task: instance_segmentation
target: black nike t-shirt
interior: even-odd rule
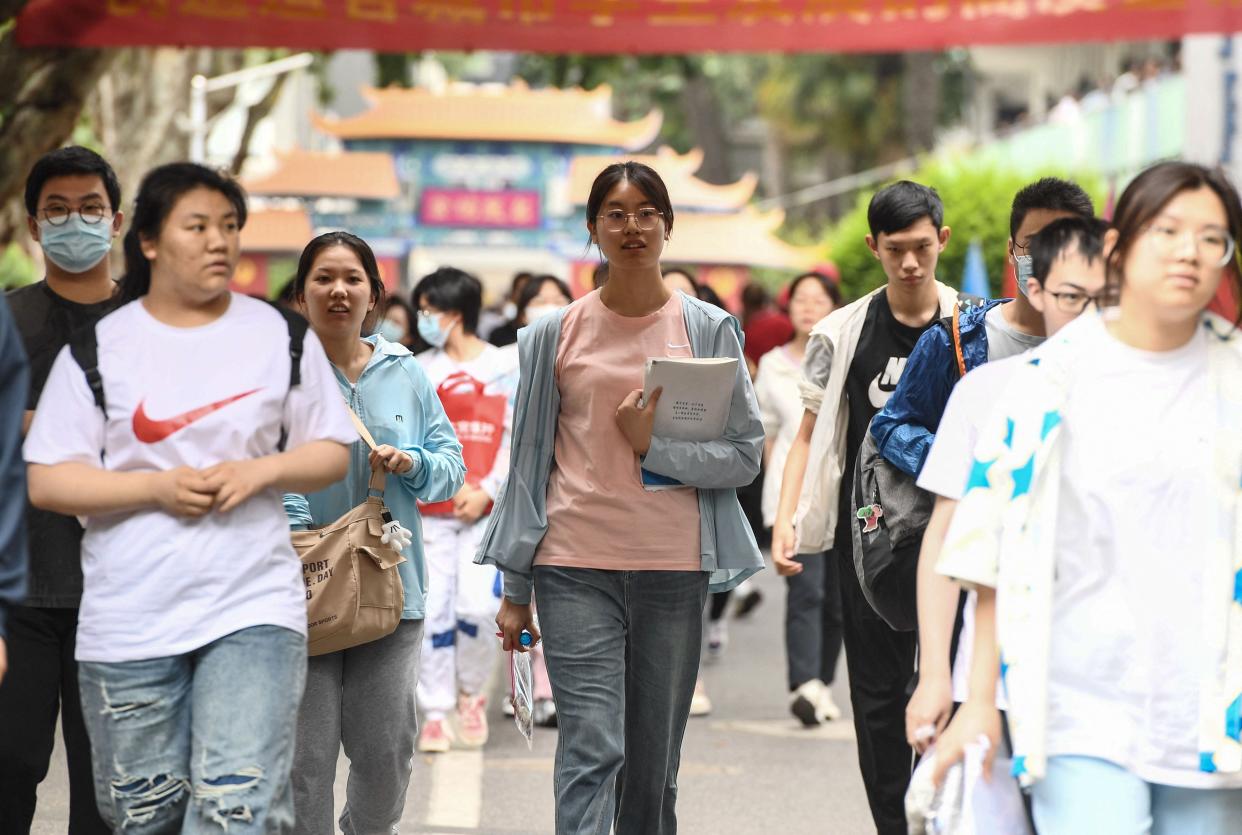
[[[873,297],[868,309],[854,357],[848,370],[845,387],[848,412],[848,426],[845,465],[841,494],[841,527],[848,531],[853,479],[858,454],[872,419],[882,409],[897,387],[909,356],[921,335],[939,319],[939,313],[921,327],[910,327],[899,322],[892,313],[886,293],[878,293]]]
[[[26,408],[32,410],[36,407],[54,361],[75,330],[97,321],[114,307],[113,301],[91,304],[79,304],[57,295],[44,281],[8,292],[6,298],[24,345],[30,364],[31,389]],[[82,591],[82,574],[80,564],[80,547],[83,531],[76,518],[27,506],[27,520],[30,555],[26,606],[73,609],[78,606]]]

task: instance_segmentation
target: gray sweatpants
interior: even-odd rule
[[[298,718],[296,750],[292,771],[296,820],[295,831],[301,835],[330,835],[333,831],[333,787],[338,756],[342,745],[350,763],[345,806],[339,821],[345,835],[388,835],[397,831],[409,783],[417,730],[415,695],[424,621],[403,619],[394,633],[374,642],[309,659],[305,690]]]

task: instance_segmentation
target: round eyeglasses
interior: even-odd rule
[[[48,223],[54,226],[61,226],[68,222],[71,215],[78,214],[86,224],[96,225],[111,214],[103,204],[95,203],[89,203],[76,210],[73,210],[64,205],[56,204],[44,208],[41,213]]]
[[[602,213],[596,217],[601,221],[601,227],[608,232],[623,232],[632,217],[636,226],[641,231],[653,231],[664,217],[659,210],[652,208],[643,208],[631,213],[615,209]]]
[[[1231,235],[1226,231],[1218,229],[1207,229],[1196,231],[1189,229],[1180,229],[1165,223],[1157,222],[1148,226],[1146,233],[1149,239],[1164,257],[1169,257],[1175,254],[1188,236],[1192,240],[1197,253],[1207,262],[1217,267],[1223,267],[1229,263],[1235,252],[1235,243]]]

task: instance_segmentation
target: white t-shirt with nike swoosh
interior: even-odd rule
[[[139,300],[123,306],[97,324],[98,357],[107,408],[107,420],[94,403],[83,373],[66,347],[55,360],[23,450],[28,463],[52,465],[71,461],[99,467],[114,471],[163,471],[185,466],[202,469],[225,461],[257,458],[276,451],[282,425],[288,428],[287,450],[318,439],[349,443],[357,439],[323,348],[313,332],[306,333],[299,386],[290,391],[289,334],[283,317],[267,303],[234,293],[227,311],[212,324],[180,329],[154,320]],[[177,518],[157,508],[88,518],[82,546],[84,589],[79,617],[76,658],[85,662],[120,662],[181,655],[243,628],[269,624],[306,633],[306,609],[300,562],[292,549],[280,492],[268,489],[225,515],[214,511],[199,519]]]

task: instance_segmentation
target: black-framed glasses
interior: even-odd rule
[[[664,217],[659,210],[652,208],[643,208],[635,212],[625,212],[618,209],[610,210],[597,216],[604,230],[610,232],[619,232],[624,231],[631,217],[640,231],[653,231]]]
[[[1164,257],[1173,256],[1189,235],[1193,241],[1197,252],[1209,263],[1219,268],[1228,264],[1235,254],[1236,244],[1229,232],[1219,229],[1205,229],[1197,231],[1177,228],[1166,223],[1154,222],[1145,230],[1149,239]]]
[[[1085,311],[1089,305],[1094,305],[1098,310],[1107,305],[1109,297],[1107,290],[1094,294],[1089,294],[1079,291],[1068,290],[1059,292],[1046,291],[1047,295],[1053,297],[1056,305],[1061,312],[1078,315]]]
[[[57,204],[46,207],[40,212],[44,219],[53,226],[61,226],[68,222],[71,215],[78,214],[85,223],[93,225],[99,223],[111,214],[105,205],[99,203],[89,203],[76,210],[71,209],[66,206]]]

